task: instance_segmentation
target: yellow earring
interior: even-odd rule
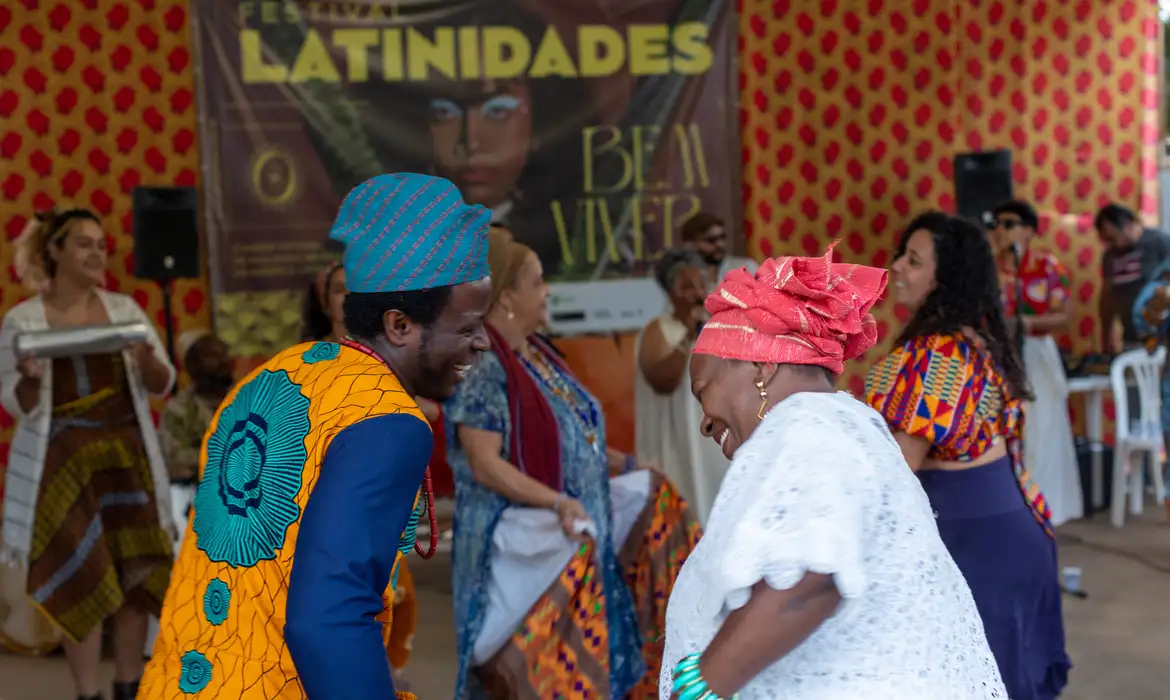
[[[770,406],[767,400],[767,393],[764,387],[764,382],[758,379],[755,383],[759,392],[761,400],[761,406],[758,412],[757,417],[762,420]]]

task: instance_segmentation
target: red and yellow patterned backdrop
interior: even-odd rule
[[[1079,352],[1089,349],[1096,329],[1093,311],[1099,250],[1089,222],[1099,204],[1114,199],[1153,216],[1156,210],[1160,34],[1156,0],[743,0],[740,4],[740,77],[746,217],[749,251],[757,257],[785,253],[816,253],[833,239],[846,260],[886,266],[898,228],[915,212],[932,207],[953,209],[952,156],[961,151],[1006,147],[1014,150],[1016,190],[1045,212],[1043,245],[1057,252],[1072,271],[1078,317],[1076,330],[1063,340]],[[131,278],[130,192],[136,184],[194,184],[198,178],[192,63],[188,43],[188,3],[165,0],[9,0],[0,7],[0,222],[6,242],[16,238],[32,209],[66,198],[100,211],[116,247],[109,286],[134,295],[153,315],[162,313],[158,287]],[[576,341],[567,348],[571,357],[589,356],[591,367],[630,367],[630,372],[585,373],[605,402],[615,444],[632,443],[632,342]],[[178,330],[208,325],[204,285],[186,282],[177,288]],[[0,248],[0,311],[25,296],[11,269],[11,244]],[[4,464],[12,420],[0,415],[0,464]],[[843,383],[857,391],[868,361],[853,365]],[[898,327],[894,309],[887,305],[877,311],[884,332]]]
[[[886,267],[900,229],[914,213],[930,207],[954,211],[953,154],[1001,147],[1013,150],[1015,193],[1033,202],[1044,216],[1039,246],[1055,251],[1072,272],[1077,324],[1060,342],[1078,353],[1094,348],[1100,248],[1090,222],[1101,204],[1114,200],[1156,217],[1160,39],[1156,0],[899,0],[746,0],[742,3],[740,79],[746,211],[750,253],[759,258],[781,253],[814,254],[835,239],[842,259]],[[847,370],[842,384],[857,394],[872,360],[885,351],[900,322],[892,303],[875,310],[885,342]]]
[[[162,296],[158,285],[134,279],[130,192],[138,185],[195,185],[198,180],[197,126],[186,2],[83,0],[6,0],[0,7],[0,224],[0,312],[28,296],[12,269],[12,244],[33,211],[58,202],[72,202],[99,212],[113,247],[107,287],[133,296],[162,325]],[[199,282],[178,282],[174,292],[177,332],[209,324],[205,286]],[[0,466],[6,464],[13,420],[0,410]]]

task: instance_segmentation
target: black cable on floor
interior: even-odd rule
[[[1094,551],[1130,560],[1158,573],[1170,575],[1170,566],[1159,563],[1147,557],[1122,549],[1096,543],[1081,537],[1065,533],[1058,533],[1058,542],[1072,544]]]

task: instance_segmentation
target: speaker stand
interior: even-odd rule
[[[173,367],[177,368],[179,364],[175,348],[175,325],[173,305],[173,280],[159,280],[163,301],[165,342],[167,353]],[[175,393],[175,386],[172,386],[171,393]]]

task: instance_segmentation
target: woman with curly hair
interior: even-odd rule
[[[940,534],[969,583],[1008,692],[1012,700],[1050,700],[1061,695],[1071,665],[1065,651],[1056,551],[1046,502],[1022,464],[1023,403],[1033,399],[1021,361],[1006,328],[995,262],[988,238],[980,228],[963,219],[932,211],[913,220],[902,235],[891,270],[896,301],[913,312],[890,354],[876,365],[867,378],[866,401],[884,416],[910,467],[916,472],[936,513]]]
[[[168,394],[176,376],[150,320],[132,298],[103,290],[108,260],[107,240],[96,214],[84,209],[60,207],[37,214],[17,243],[16,265],[22,281],[38,294],[10,309],[0,329],[0,395],[5,409],[18,420],[5,483],[2,562],[26,569],[26,595],[64,636],[65,655],[80,699],[100,698],[102,626],[108,620],[112,623],[115,663],[114,699],[134,699],[142,669],[148,617],[158,614],[167,588],[173,556],[167,472],[154,426],[148,397]],[[132,344],[122,351],[51,359],[16,355],[16,337],[23,333],[75,327],[141,322],[147,329],[147,342]]]

